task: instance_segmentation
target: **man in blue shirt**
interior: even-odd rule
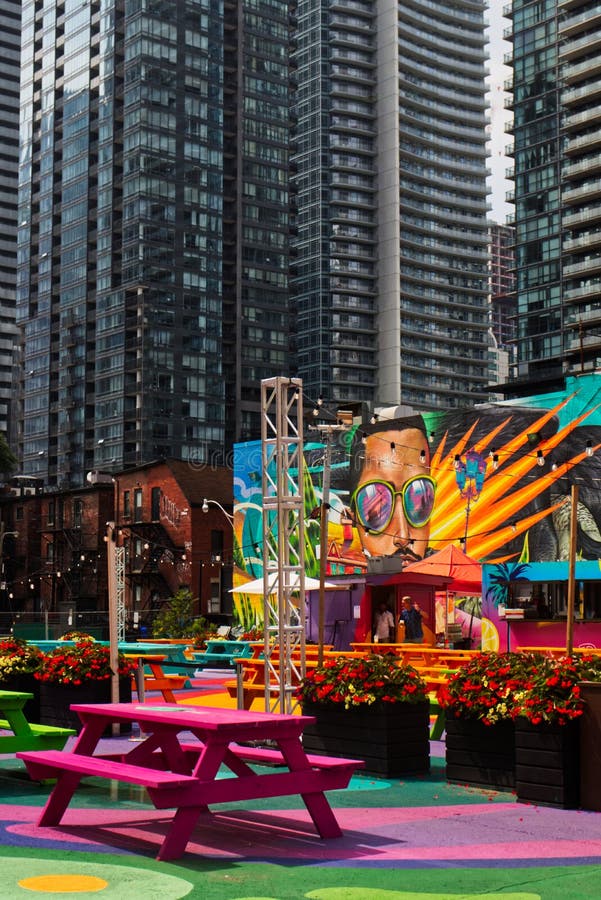
[[[422,614],[417,604],[413,603],[410,596],[403,596],[402,601],[403,607],[400,614],[400,620],[404,623],[405,629],[404,641],[411,643],[423,643],[424,639],[422,624]]]

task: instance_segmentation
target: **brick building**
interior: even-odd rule
[[[106,628],[108,607],[107,522],[114,522],[117,540],[125,549],[125,599],[128,629],[135,630],[150,622],[155,614],[180,587],[188,587],[198,602],[197,613],[217,619],[230,614],[233,530],[227,514],[232,508],[232,471],[223,467],[195,467],[187,462],[167,460],[133,468],[112,477],[91,472],[86,487],[61,491],[46,491],[37,479],[14,479],[0,498],[0,524],[4,533],[1,556],[3,609],[0,631],[6,631],[15,618],[31,621],[50,615],[54,631],[73,626]],[[203,499],[215,501],[203,512]]]

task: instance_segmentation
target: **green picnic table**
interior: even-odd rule
[[[30,693],[7,691],[1,690],[0,695],[0,754],[10,754],[23,750],[34,750],[51,749],[62,750],[68,738],[76,733],[73,729],[39,724],[29,723],[26,718],[24,712],[25,703],[34,696]]]

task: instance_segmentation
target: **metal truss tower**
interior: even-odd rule
[[[278,377],[261,382],[262,436],[263,549],[265,690],[265,710],[272,712],[291,713],[294,706],[293,690],[305,673],[304,478],[302,380]]]

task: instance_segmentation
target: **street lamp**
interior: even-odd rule
[[[208,513],[210,504],[216,505],[219,508],[229,521],[232,526],[234,522],[234,516],[226,511],[222,505],[218,501],[211,499],[203,498],[203,502],[201,508],[203,513]]]
[[[467,543],[471,503],[477,501],[482,489],[486,474],[486,462],[482,454],[475,450],[471,450],[466,453],[464,461],[459,455],[455,456],[454,464],[456,481],[461,497],[467,500],[466,507],[465,530],[463,542],[465,554],[467,551]]]

